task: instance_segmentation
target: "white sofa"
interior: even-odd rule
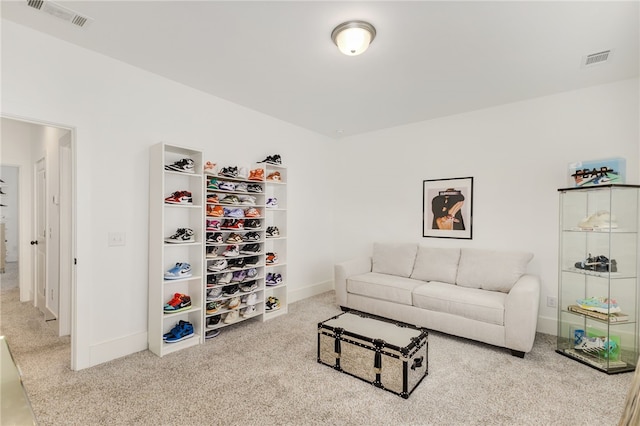
[[[532,349],[536,331],[539,304],[540,282],[537,276],[526,274],[526,266],[533,257],[532,253],[499,251],[465,248],[439,248],[407,243],[374,243],[373,256],[343,262],[335,265],[335,289],[337,303],[344,309],[353,309],[399,321],[509,349],[514,356],[522,357]]]

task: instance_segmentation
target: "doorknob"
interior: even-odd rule
[[[38,241],[36,240],[32,241],[29,243],[32,245],[38,245]]]

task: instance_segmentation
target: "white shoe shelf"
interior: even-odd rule
[[[266,274],[281,274],[282,282],[276,285],[266,285],[265,302],[271,297],[277,298],[280,305],[279,309],[270,311],[265,309],[265,321],[288,313],[287,288],[287,170],[285,166],[265,163],[266,189],[265,203],[274,198],[277,199],[277,207],[266,207],[266,227],[276,227],[280,231],[278,236],[266,238],[265,253],[275,253],[277,257],[276,263],[265,263]]]
[[[148,345],[150,351],[159,356],[165,355],[203,342],[203,292],[204,284],[203,269],[204,223],[203,172],[202,153],[196,150],[164,143],[159,143],[150,148],[149,220]],[[166,343],[163,338],[180,320],[187,321],[193,325],[194,334],[186,339],[173,343]],[[167,314],[163,311],[165,304],[171,300],[175,293],[187,294],[191,299],[191,307],[181,312]],[[172,280],[165,279],[165,273],[178,263],[186,263],[191,265],[191,276]],[[164,240],[176,233],[179,228],[190,228],[194,233],[194,242],[182,243],[169,243]],[[165,170],[165,166],[184,158],[191,158],[195,163],[193,173]],[[192,195],[192,202],[187,204],[167,204],[165,199],[177,191],[189,191]]]

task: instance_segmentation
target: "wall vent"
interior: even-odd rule
[[[587,55],[583,57],[582,67],[589,67],[595,65],[604,63],[608,61],[611,56],[612,52],[611,50],[603,51]]]
[[[27,4],[28,6],[46,13],[68,22],[76,26],[83,27],[92,22],[93,19],[48,0],[27,0]]]

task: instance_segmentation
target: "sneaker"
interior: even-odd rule
[[[278,202],[277,198],[273,197],[275,198],[268,198],[266,205],[267,208],[277,208],[278,206]]]
[[[248,232],[242,237],[242,241],[247,242],[256,242],[260,241],[260,234],[259,234],[256,232]]]
[[[217,179],[216,178],[212,178],[208,181],[207,185],[207,189],[210,190],[215,190],[219,189],[219,183]]]
[[[238,177],[238,167],[234,166],[232,167],[223,167],[218,173],[219,176],[222,176],[234,178]]]
[[[245,216],[245,211],[239,208],[230,209],[226,208],[224,208],[224,216],[226,217],[239,218],[244,218]]]
[[[195,241],[194,234],[193,230],[189,228],[178,228],[176,233],[165,239],[165,242],[170,243],[189,243]]]
[[[247,278],[252,279],[258,276],[258,272],[256,268],[251,268],[247,270],[246,269],[247,277]]]
[[[248,192],[258,193],[262,193],[263,191],[263,189],[261,185],[255,184],[248,184],[247,189]]]
[[[165,272],[164,277],[165,280],[173,280],[191,277],[192,273],[190,264],[185,262],[178,262],[172,268]]]
[[[248,192],[248,184],[244,182],[238,182],[240,183],[236,183],[236,187],[235,191],[238,192]],[[246,176],[241,178],[245,178],[246,180]]]
[[[257,163],[265,163],[277,165],[281,165],[282,164],[281,160],[281,156],[277,154],[275,154],[271,156],[268,156],[263,160]]]
[[[240,230],[244,229],[244,220],[242,219],[227,219],[223,222],[222,227],[223,229],[236,230]]]
[[[207,241],[205,241],[209,244],[223,243],[224,242],[223,238],[222,233],[218,232],[214,233],[209,233],[207,236]]]
[[[594,354],[596,354],[605,351],[604,357],[607,358],[611,353],[617,349],[617,345],[614,341],[606,339],[604,336],[598,337],[589,337],[583,336],[578,344],[576,344],[573,348]]]
[[[281,181],[281,175],[279,171],[274,171],[268,175],[266,180],[269,181]]]
[[[163,336],[163,338],[166,343],[175,343],[186,339],[194,336],[194,330],[193,325],[189,322],[184,321],[180,321],[171,331]]]
[[[180,312],[191,309],[192,305],[190,296],[180,293],[175,293],[173,298],[168,302],[164,306],[163,311],[167,314]]]
[[[257,209],[252,207],[247,209],[243,212],[243,213],[245,217],[250,218],[256,218],[261,216],[261,212]]]
[[[243,196],[239,196],[240,204],[243,205],[248,206],[252,206],[256,205],[256,197],[254,196],[249,195],[245,195]]]
[[[207,276],[207,288],[209,288],[214,287],[217,283],[218,285],[218,275],[213,274]]]
[[[233,273],[233,276],[231,280],[233,282],[241,282],[243,281],[247,278],[247,274],[245,270],[241,270]]]
[[[188,191],[176,191],[169,196],[165,198],[165,203],[172,204],[192,204],[192,193]]]
[[[258,296],[257,293],[252,293],[248,295],[246,300],[245,302],[248,306],[252,306],[257,304],[258,298],[257,300]]]
[[[592,257],[590,253],[588,258],[580,262],[576,262],[574,266],[579,269],[590,271],[601,272],[617,272],[617,261],[614,259],[609,260],[606,256],[602,255],[594,257]]]
[[[231,281],[233,275],[231,272],[227,272],[219,276],[218,280],[218,284],[229,284]]]
[[[253,243],[251,244],[246,244],[241,248],[240,253],[245,254],[255,254],[260,252],[260,245],[258,244]]]
[[[173,334],[173,331],[176,327],[183,326],[189,322],[182,320],[180,320],[174,327],[171,331],[168,332],[163,335],[163,340],[165,340]]]
[[[228,264],[226,259],[219,259],[221,260],[216,260],[209,265],[207,269],[214,272],[222,271],[228,267]]]
[[[232,284],[234,285],[225,286],[223,289],[223,295],[226,296],[233,296],[239,293],[239,286],[236,284]]]
[[[252,306],[247,306],[247,307],[241,310],[241,316],[244,318],[250,317],[256,313],[256,309],[255,305],[250,305]]]
[[[212,314],[216,313],[220,310],[221,306],[221,303],[217,301],[210,301],[212,302],[207,302],[206,307],[206,313],[208,314]]]
[[[245,221],[244,222],[244,228],[248,229],[252,229],[256,230],[261,228],[261,224],[260,220],[256,219],[249,219]]]
[[[215,315],[217,316],[208,317],[206,321],[206,328],[210,329],[213,328],[218,325],[221,319],[220,315]]]
[[[254,266],[258,265],[259,261],[259,257],[257,256],[252,256],[244,258],[244,259],[247,266]]]
[[[209,231],[219,231],[221,228],[220,222],[216,220],[211,220],[207,219],[206,224],[206,230]]]
[[[216,337],[220,334],[221,330],[219,329],[213,329],[211,330],[206,330],[205,333],[205,339],[210,339]]]
[[[207,197],[207,202],[210,203],[219,203],[219,198],[217,194],[208,194]]]
[[[580,307],[588,310],[608,314],[614,313],[621,312],[621,309],[617,303],[615,299],[611,299],[604,297],[591,297],[584,299],[578,299],[577,302]]]
[[[222,296],[223,291],[221,287],[215,287],[217,288],[212,288],[208,290],[207,291],[206,301],[214,301],[218,299]]]
[[[236,233],[230,233],[227,238],[226,241],[228,243],[239,243],[243,242],[243,237],[240,235]]]
[[[179,160],[170,165],[165,165],[165,170],[182,172],[189,173],[194,173],[194,160],[187,158]]]
[[[228,301],[227,308],[230,309],[234,309],[238,307],[239,307],[241,302],[239,297],[233,297]]]
[[[223,254],[222,252],[222,255],[226,257],[234,257],[239,255],[240,253],[238,250],[238,246],[228,245]]]
[[[248,293],[258,288],[258,283],[254,280],[239,285],[239,289],[244,293]]]
[[[274,311],[280,309],[280,304],[279,300],[275,297],[271,296],[265,302],[265,310],[268,311]]]
[[[278,237],[280,236],[280,232],[277,226],[269,226],[266,231],[266,236],[269,238]]]
[[[267,254],[266,252],[266,264],[273,264],[278,263],[278,258],[277,253],[272,252],[268,252]]]
[[[246,167],[239,167],[238,170],[237,177],[240,179],[248,179],[249,173],[249,169]]]
[[[217,257],[218,256],[217,249],[216,247],[206,247],[206,258],[209,259],[213,259]]]
[[[225,324],[229,324],[233,323],[237,321],[239,317],[238,315],[238,311],[236,310],[235,310],[228,312],[225,316],[225,317],[223,321]]]
[[[231,182],[223,181],[222,181],[218,183],[218,189],[228,191],[234,191],[235,189],[235,184]]]
[[[225,210],[219,205],[214,206],[210,205],[207,205],[207,210],[206,215],[209,216],[216,217],[220,217],[224,216]]]
[[[588,230],[592,229],[596,230],[601,229],[610,229],[617,228],[618,226],[616,217],[612,215],[607,211],[599,211],[584,219],[577,225],[581,229]]]
[[[255,169],[250,171],[248,179],[254,181],[263,181],[264,179],[264,169],[259,168],[261,169]]]
[[[216,165],[216,163],[213,163],[209,161],[206,161],[203,168],[204,173],[214,173]]]
[[[240,199],[235,195],[228,195],[221,199],[220,202],[222,204],[232,205],[236,205],[240,204]]]
[[[229,268],[233,270],[241,269],[245,267],[245,258],[241,257],[237,258],[231,259],[229,259]]]
[[[281,284],[283,280],[281,274],[277,273],[268,273],[265,280],[266,285],[271,286],[273,286]]]

